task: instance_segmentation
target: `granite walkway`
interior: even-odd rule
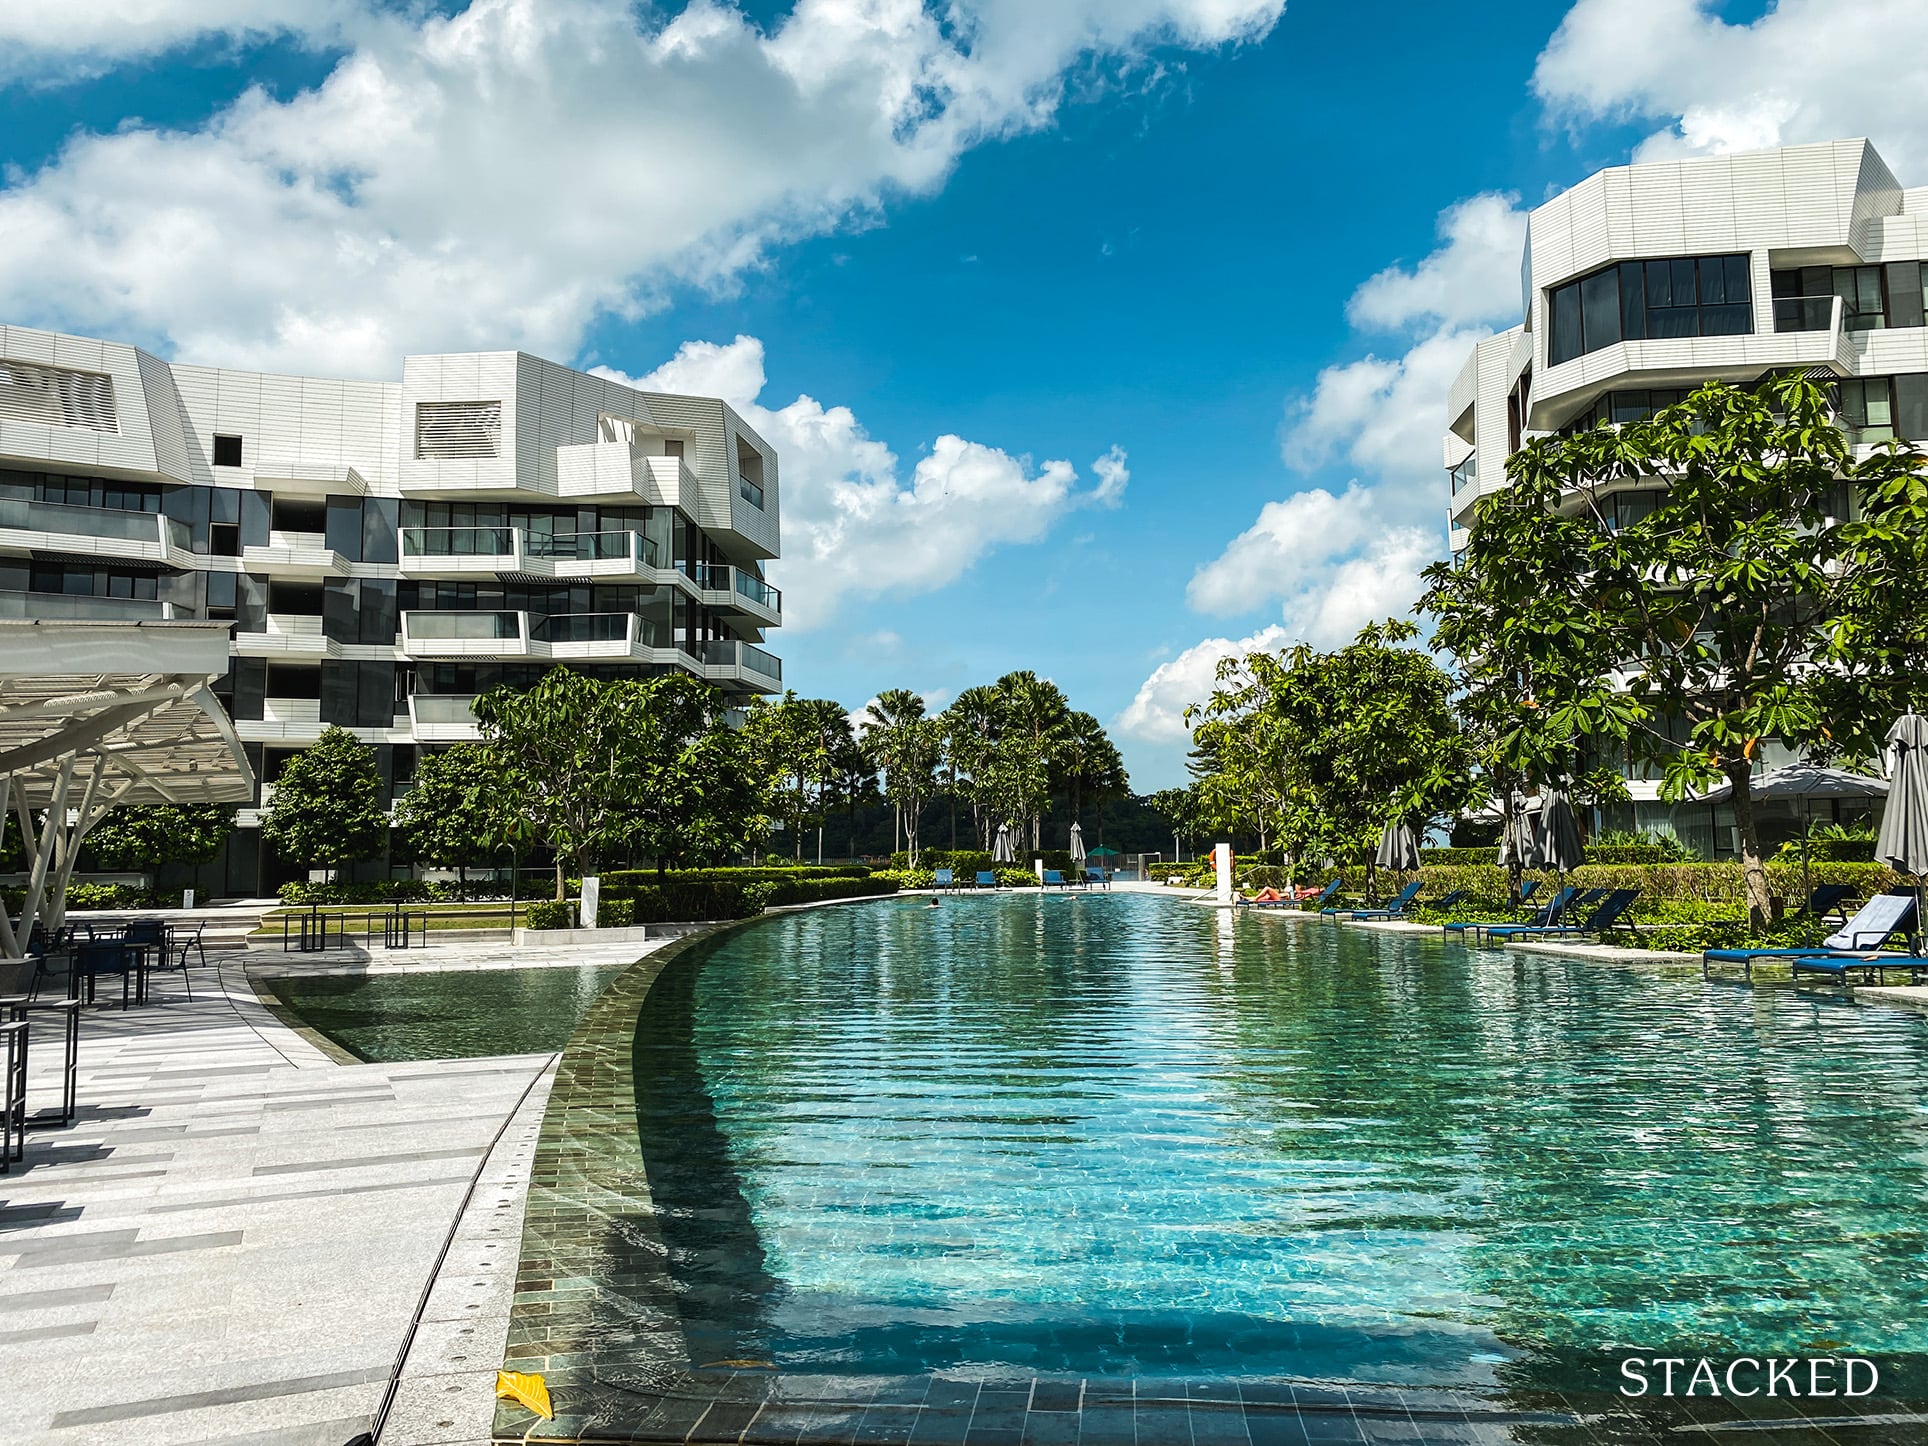
[[[163,978],[158,1007],[86,1010],[81,1033],[79,1119],[71,1128],[30,1130],[25,1161],[0,1178],[0,1372],[10,1384],[0,1436],[8,1440],[340,1446],[367,1429],[389,1390],[405,1340],[411,1342],[382,1441],[388,1446],[485,1439],[517,1253],[527,1165],[554,1061],[553,1055],[374,1065],[337,1063],[256,1002],[239,952],[194,973],[194,1001],[183,998],[178,977]],[[50,1024],[36,1021],[30,1104],[37,1111],[56,1102],[59,1059]],[[430,950],[410,967],[435,967]]]

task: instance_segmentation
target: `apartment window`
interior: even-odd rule
[[[1850,331],[1878,330],[1890,325],[1888,297],[1881,266],[1844,267],[1814,266],[1776,270],[1772,274],[1775,328],[1776,332],[1826,330],[1831,324],[1836,297],[1840,300],[1843,328]],[[1921,299],[1920,262],[1904,263],[1913,276],[1900,278],[1900,311],[1914,320],[1892,324],[1920,325]],[[1885,268],[1892,278],[1901,267]]]
[[[270,527],[275,531],[326,535],[328,507],[324,500],[276,496],[272,502]]]
[[[104,375],[17,361],[0,361],[0,420],[87,429],[107,433],[118,433],[113,380]]]
[[[289,665],[270,661],[268,665],[266,695],[278,699],[308,699],[319,700],[321,696],[321,668],[317,665]]]
[[[243,438],[238,435],[228,435],[216,434],[213,438],[213,466],[240,468],[243,464]]]
[[[1890,440],[1895,437],[1893,394],[1890,377],[1844,378],[1836,384],[1838,419],[1853,444],[1860,445]]]
[[[1591,406],[1560,429],[1562,435],[1571,435],[1597,425],[1605,424],[1624,425],[1649,419],[1659,412],[1684,400],[1688,393],[1685,389],[1633,389],[1613,391],[1603,394]]]
[[[424,459],[462,459],[493,458],[499,455],[501,427],[501,401],[417,403],[415,456]]]
[[[273,581],[268,584],[267,611],[280,615],[320,617],[324,611],[324,587],[318,584]]]
[[[664,441],[664,456],[679,458],[684,457],[684,440],[671,438]]]
[[[241,553],[240,530],[238,524],[212,523],[209,529],[209,554],[215,556],[238,557]]]
[[[1620,262],[1548,291],[1548,361],[1557,364],[1622,341],[1747,334],[1753,331],[1751,281],[1747,254]]]

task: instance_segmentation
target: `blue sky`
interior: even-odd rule
[[[1114,727],[1141,789],[1182,781],[1180,710],[1228,649],[1339,640],[1365,617],[1408,607],[1416,568],[1443,549],[1442,386],[1473,337],[1516,320],[1519,207],[1628,157],[1870,133],[1909,182],[1923,126],[1903,88],[1871,84],[1854,56],[1922,29],[1917,7],[1870,4],[1884,31],[1807,0],[1772,7],[1647,0],[1445,6],[1353,0],[964,0],[946,13],[905,0],[627,7],[614,0],[500,0],[372,9],[355,0],[104,0],[0,17],[0,319],[126,338],[189,361],[387,376],[403,351],[508,346],[728,396],[784,453],[786,560],[775,570],[795,623],[774,637],[793,687],[855,706],[890,685],[945,697],[1015,667],[1037,669]]]

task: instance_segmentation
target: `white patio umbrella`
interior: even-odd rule
[[[1080,824],[1074,821],[1069,830],[1069,851],[1073,867],[1083,867],[1087,854]]]
[[[1876,859],[1915,879],[1917,914],[1911,938],[1918,943],[1922,927],[1922,877],[1928,873],[1928,721],[1910,710],[1893,725],[1886,739],[1889,746],[1889,789],[1887,805],[1875,849]]]
[[[1768,771],[1749,781],[1750,798],[1756,801],[1786,799],[1798,800],[1801,804],[1802,828],[1799,840],[1803,874],[1803,893],[1812,898],[1808,841],[1810,826],[1810,800],[1817,798],[1877,798],[1889,794],[1889,784],[1880,779],[1839,769],[1803,764]],[[1707,794],[1702,801],[1711,805],[1732,801],[1733,786],[1725,783]]]
[[[1010,836],[1009,824],[1000,823],[995,838],[992,853],[993,862],[997,864],[1013,863],[1015,858]]]

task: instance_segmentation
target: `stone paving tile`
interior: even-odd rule
[[[195,974],[193,1002],[172,994],[160,1008],[86,1010],[82,1024],[78,1120],[69,1129],[32,1129],[25,1162],[0,1181],[0,1365],[10,1384],[7,1439],[173,1443],[341,1443],[369,1425],[448,1231],[485,1150],[549,1057],[395,1065],[341,1065],[261,1008],[234,958]],[[478,1237],[479,1254],[461,1261],[469,1279],[495,1277],[505,1320],[520,1216],[505,1236]],[[39,1111],[57,1100],[57,1052],[43,1047],[32,1052],[29,1109]],[[474,1201],[483,1216],[520,1201],[523,1176]],[[468,1440],[481,1438],[493,1405],[469,1385]],[[502,1339],[484,1351],[490,1387]]]

